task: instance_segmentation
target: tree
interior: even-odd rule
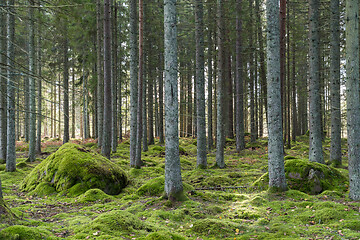
[[[322,133],[321,120],[320,97],[320,89],[319,66],[319,40],[320,42],[319,33],[319,0],[310,0],[309,5],[309,16],[310,20],[309,27],[310,34],[309,41],[309,120],[310,126],[309,143],[310,147],[309,152],[309,160],[313,162],[324,163],[324,160],[322,150]]]
[[[97,62],[96,67],[97,65],[97,97],[98,97],[97,101],[98,101],[97,105],[98,109],[97,111],[98,115],[97,120],[98,118],[98,145],[100,146],[102,145],[103,133],[103,126],[104,118],[103,120],[104,100],[104,85],[102,59],[101,42],[102,38],[101,17],[101,2],[100,0],[96,0],[96,30],[97,38],[96,36],[97,49],[96,47]]]
[[[267,77],[268,119],[268,156],[269,178],[269,187],[275,190],[283,191],[287,189],[284,167],[284,157],[283,142],[281,116],[281,101],[280,78],[280,49],[279,26],[279,20],[278,16],[279,8],[279,4],[277,0],[268,0],[266,3],[267,31]]]
[[[136,167],[136,149],[137,140],[136,142],[137,136],[137,109],[138,105],[137,94],[137,86],[138,88],[137,79],[138,75],[137,66],[137,7],[136,0],[129,0],[130,24],[130,84],[130,167]]]
[[[205,88],[204,65],[204,50],[203,19],[203,0],[196,0],[195,5],[196,31],[196,82],[197,86],[196,88],[197,92],[196,97],[197,95],[197,167],[206,168],[207,164],[206,149],[206,135],[205,112]]]
[[[346,3],[346,57],[346,85],[347,107],[347,121],[348,143],[349,171],[349,197],[353,200],[360,200],[360,138],[359,140],[360,132],[360,115],[359,82],[359,19],[358,14],[359,8],[359,4],[357,0],[348,0]]]
[[[0,160],[6,160],[7,138],[7,85],[7,81],[5,77],[6,75],[6,68],[0,67],[0,85],[1,89],[0,94]],[[1,33],[0,42],[0,49],[2,54],[0,54],[0,64],[6,65],[7,61],[5,53],[6,53],[7,47],[6,30],[7,32],[6,16],[5,11],[0,11],[0,35]],[[4,5],[6,1],[1,1]]]
[[[63,63],[64,67],[63,71],[63,80],[64,96],[64,100],[63,104],[64,108],[64,130],[63,143],[67,143],[69,140],[69,76],[68,55],[68,44],[67,23],[65,20],[64,24],[64,28],[63,51]]]
[[[207,58],[208,70],[207,74],[208,76],[208,102],[207,106],[208,112],[208,139],[207,137],[208,144],[208,148],[210,151],[213,147],[213,95],[213,59],[212,61],[213,55],[213,29],[208,28],[208,54]],[[208,12],[208,21],[210,22],[213,16],[213,9],[211,5],[209,3]]]
[[[180,199],[183,195],[183,187],[182,183],[179,150],[178,123],[178,97],[177,74],[177,31],[176,22],[177,24],[176,15],[176,0],[164,0],[164,31],[165,53],[165,134],[165,193],[169,199]]]
[[[244,131],[244,124],[243,101],[243,74],[242,76],[243,69],[242,46],[242,29],[241,10],[242,0],[237,0],[236,5],[236,70],[235,68],[236,78],[235,82],[236,90],[236,114],[235,112],[236,120],[236,149],[238,153],[245,148]]]
[[[36,94],[35,89],[35,76],[36,72],[35,67],[35,31],[34,8],[35,5],[34,0],[29,0],[29,43],[29,74],[30,72],[29,81],[29,91],[30,117],[29,148],[29,158],[30,162],[34,161],[36,157],[36,153],[35,149],[36,143],[36,103],[35,98]]]
[[[10,7],[8,8],[7,21],[7,63],[8,67],[7,72],[7,104],[8,108],[7,119],[7,144],[6,167],[6,172],[14,172],[16,169],[16,161],[15,138],[15,80],[14,64],[15,54],[14,48],[15,30],[15,17],[14,0],[8,0],[6,4]]]
[[[216,150],[216,165],[220,168],[225,168],[224,155],[224,149],[225,139],[224,128],[223,105],[223,99],[224,85],[223,81],[224,77],[224,51],[223,40],[224,34],[223,29],[224,31],[223,16],[223,0],[217,0],[217,29],[218,35],[217,33],[218,40],[217,38],[218,44],[218,65],[217,98],[217,127]]]
[[[103,140],[102,144],[101,153],[106,157],[110,159],[111,147],[111,132],[112,114],[112,110],[111,79],[111,36],[110,5],[110,0],[105,0],[104,3],[104,112],[103,135]]]
[[[112,88],[112,129],[111,144],[112,152],[116,152],[118,144],[118,117],[117,106],[118,98],[117,94],[118,90],[117,91],[118,81],[118,67],[117,60],[118,56],[117,52],[118,52],[117,48],[118,44],[117,18],[117,8],[116,3],[112,8],[112,20],[113,18],[112,25],[112,37],[113,35],[112,41],[113,45],[112,46],[112,79],[111,77],[112,84],[111,82]]]
[[[331,0],[330,4],[332,16],[331,17],[331,47],[330,51],[331,55],[331,67],[330,74],[331,82],[330,86],[331,113],[331,140],[330,157],[330,161],[336,166],[341,165],[341,125],[340,84],[340,21],[339,0]]]
[[[38,13],[38,36],[37,41],[37,72],[38,78],[37,83],[38,93],[37,97],[38,97],[37,107],[38,111],[37,118],[37,128],[36,145],[35,150],[37,154],[41,154],[41,141],[42,111],[42,78],[41,80],[42,74],[42,66],[41,62],[42,56],[42,48],[41,44],[42,42],[41,35],[42,31],[41,26],[42,26],[41,21],[41,12],[42,14],[41,8],[39,8]],[[38,0],[38,1],[37,5],[40,6],[40,0]]]

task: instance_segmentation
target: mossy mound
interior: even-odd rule
[[[48,183],[58,192],[75,196],[83,193],[92,188],[98,188],[111,195],[119,194],[122,189],[128,184],[127,176],[121,168],[109,160],[95,152],[78,145],[70,143],[66,143],[54,153],[43,161],[28,175],[26,177],[20,186],[20,190],[25,191],[33,191],[41,183]]]
[[[237,229],[241,230],[245,230],[244,226],[242,226],[231,221],[226,220],[222,219],[201,219],[194,222],[192,229],[192,231],[201,234],[211,235],[215,235],[219,236],[219,234],[224,234],[235,233]]]
[[[109,201],[113,198],[102,191],[103,190],[97,189],[90,189],[83,194],[79,196],[79,202],[86,202],[103,201]]]
[[[164,193],[165,177],[163,176],[149,180],[137,190],[136,193],[140,196],[148,195],[153,196],[160,196]],[[183,186],[184,192],[194,190],[194,187],[190,185],[183,182]]]
[[[150,234],[146,236],[145,240],[185,240],[185,238],[177,234],[172,233],[168,232],[161,231],[159,232],[150,233]]]
[[[118,232],[130,232],[142,230],[151,231],[151,227],[139,219],[134,215],[126,211],[118,210],[111,211],[101,214],[85,227],[86,229],[97,230],[105,233]]]
[[[56,191],[54,187],[50,184],[46,182],[42,182],[38,184],[34,190],[30,192],[30,195],[43,196],[49,196],[56,193]]]
[[[56,239],[48,236],[52,233],[46,231],[37,229],[38,228],[24,226],[22,225],[13,225],[15,226],[11,226],[4,229],[0,232],[0,239],[9,240],[28,240],[49,239]]]
[[[288,187],[291,189],[298,190],[313,195],[318,194],[326,190],[335,190],[343,192],[347,190],[347,181],[346,176],[342,175],[340,171],[332,167],[317,163],[299,159],[290,159],[285,162],[285,171]],[[254,182],[253,186],[263,189],[268,188],[268,184],[269,180],[268,173],[267,173],[262,176],[255,182]]]

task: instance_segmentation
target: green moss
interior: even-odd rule
[[[351,220],[345,220],[343,223],[343,228],[344,228],[356,231],[360,231],[360,223],[359,219],[353,219]]]
[[[0,171],[5,171],[6,167],[6,165],[4,164],[0,164]]]
[[[218,235],[233,233],[234,237],[237,229],[243,230],[246,228],[238,224],[237,224],[228,220],[222,219],[202,219],[195,221],[193,224],[192,231],[196,233],[204,234],[209,235]]]
[[[24,168],[28,167],[28,164],[26,162],[22,161],[20,163],[19,161],[16,165],[16,168]]]
[[[299,219],[303,221],[303,223],[308,223],[312,221],[317,224],[327,224],[333,221],[334,221],[338,222],[341,218],[342,219],[346,216],[346,212],[342,209],[335,209],[326,207],[321,209],[317,209],[314,211],[306,211],[298,216]]]
[[[46,182],[41,182],[43,183],[39,183],[34,190],[29,193],[30,195],[43,196],[49,196],[55,194],[56,192],[55,188],[50,184]]]
[[[286,160],[293,159],[297,159],[297,157],[296,156],[288,155],[283,158]]]
[[[285,170],[288,187],[291,189],[299,190],[300,191],[311,194],[318,194],[326,190],[331,190],[346,191],[348,182],[345,176],[338,170],[329,166],[305,160],[295,159],[290,159],[285,162]],[[266,189],[268,186],[269,177],[268,179],[268,173],[266,173],[253,183],[253,186],[257,187],[261,189]]]
[[[46,238],[47,239],[56,239],[51,237],[51,233],[47,231],[38,229],[33,227],[29,227],[20,225],[13,225],[15,226],[11,226],[4,229],[0,232],[0,239],[9,240],[37,240]]]
[[[108,195],[101,190],[99,189],[89,189],[89,190],[84,193],[85,194],[78,196],[79,202],[86,202],[103,201],[110,201],[113,197],[109,195]]]
[[[165,147],[157,145],[151,148],[152,151],[164,152],[165,151]]]
[[[148,181],[137,190],[136,193],[140,196],[145,196],[143,195],[152,196],[159,196],[163,195],[164,191],[165,177],[163,176],[155,178],[154,178]],[[194,189],[191,185],[184,183],[183,182],[183,187],[185,192],[190,191]]]
[[[176,234],[169,232],[164,231],[161,231],[157,232],[151,233],[145,237],[145,240],[185,240],[185,238],[184,237],[177,234]]]
[[[259,196],[254,197],[251,201],[250,201],[252,205],[257,206],[262,206],[266,204],[267,202],[265,199]]]
[[[101,214],[90,223],[86,227],[87,230],[98,230],[102,232],[109,233],[114,232],[130,232],[134,231],[143,230],[151,231],[150,227],[139,219],[134,215],[126,211],[118,210],[111,211]]]
[[[127,177],[124,171],[118,166],[109,160],[103,157],[95,152],[72,143],[66,143],[56,152],[43,161],[28,175],[26,177],[20,186],[20,190],[25,191],[33,191],[39,183],[45,182],[50,184],[59,192],[69,191],[70,195],[76,195],[85,192],[87,189],[96,188],[102,189],[105,193],[113,195],[120,193],[121,189],[125,187],[128,183]]]

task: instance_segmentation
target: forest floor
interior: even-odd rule
[[[19,218],[8,222],[4,221],[0,224],[0,239],[159,239],[276,239],[360,239],[360,203],[347,199],[348,192],[339,190],[326,191],[318,195],[311,195],[295,190],[290,190],[284,193],[276,194],[253,187],[254,182],[267,172],[267,139],[262,139],[250,144],[247,137],[246,149],[239,154],[235,153],[235,142],[228,139],[225,151],[226,168],[222,169],[210,168],[215,162],[215,150],[208,154],[209,169],[196,169],[196,139],[182,138],[180,142],[182,175],[183,182],[187,184],[186,193],[188,200],[174,203],[163,198],[164,154],[164,147],[158,144],[149,146],[149,151],[142,154],[144,165],[141,169],[129,169],[129,142],[125,141],[118,146],[117,152],[112,154],[112,160],[126,171],[130,181],[129,185],[118,195],[110,196],[98,191],[88,192],[76,197],[70,197],[57,194],[46,196],[32,192],[28,193],[19,191],[19,186],[22,181],[42,159],[32,163],[25,163],[28,145],[22,142],[17,142],[18,160],[18,170],[12,173],[4,172],[5,164],[0,165],[0,177],[2,181],[4,196],[7,205]],[[292,148],[285,150],[288,159],[294,158],[306,159],[308,155],[308,136],[300,136],[297,142],[292,142]],[[56,151],[62,142],[49,139],[43,143],[43,158]],[[339,171],[348,178],[345,140],[343,146],[344,157],[343,164]],[[323,142],[325,159],[329,160],[329,138]],[[89,140],[85,142],[77,142],[98,151],[95,141]]]

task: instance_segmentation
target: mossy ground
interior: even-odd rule
[[[120,194],[111,196],[98,189],[91,189],[78,196],[71,197],[58,194],[55,188],[48,183],[42,183],[30,191],[20,192],[19,187],[21,182],[42,160],[31,163],[22,164],[14,173],[5,172],[0,167],[0,176],[3,186],[4,198],[7,205],[18,218],[11,223],[4,221],[0,223],[0,239],[146,239],[150,240],[215,239],[360,239],[360,203],[351,201],[347,197],[347,186],[334,187],[317,195],[312,195],[292,189],[286,192],[277,194],[250,187],[267,171],[267,139],[260,139],[255,143],[250,144],[247,136],[247,148],[238,155],[235,150],[234,141],[227,140],[225,152],[226,169],[211,168],[215,162],[215,151],[208,152],[208,169],[196,169],[196,140],[189,138],[180,139],[181,146],[185,153],[181,155],[182,174],[188,200],[181,202],[172,202],[162,197],[164,168],[164,146],[158,144],[149,147],[149,151],[143,154],[144,166],[140,169],[129,169],[129,141],[124,141],[112,155],[112,162],[126,171],[129,178],[129,184]],[[292,149],[286,149],[287,161],[307,158],[308,141],[306,136],[292,143]],[[48,140],[43,143],[43,148],[46,152],[43,158],[57,150],[61,144],[56,141]],[[26,155],[26,148],[19,148],[18,162],[23,162]],[[343,167],[337,169],[347,177],[347,159],[343,158]],[[77,144],[86,145],[97,151],[97,145],[92,141],[83,142]],[[324,147],[326,157],[329,149]],[[330,142],[326,138],[325,147]]]

